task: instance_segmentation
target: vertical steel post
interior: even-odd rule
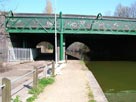
[[[58,60],[58,56],[57,45],[57,23],[56,10],[56,0],[55,1],[55,11],[54,9],[55,13],[55,62],[56,64],[58,62],[57,58]]]
[[[63,44],[64,40],[63,35],[63,25],[62,12],[60,12],[60,60],[63,60],[64,58],[63,54],[64,56],[63,51],[64,53],[63,48]]]

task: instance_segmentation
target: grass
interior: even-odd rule
[[[29,90],[29,94],[33,95],[27,99],[26,102],[33,102],[36,98],[37,100],[38,95],[43,92],[44,88],[48,85],[53,83],[55,81],[54,78],[50,77],[52,78],[43,78],[38,81],[38,85],[37,88],[33,88]]]
[[[89,100],[89,102],[97,102],[94,100]]]
[[[87,68],[84,61],[82,60],[81,59],[80,63],[82,66],[82,70],[86,70],[85,71],[89,69]]]
[[[89,100],[88,102],[97,102],[94,100],[94,96],[92,91],[89,85],[89,82],[87,85],[88,92],[88,96]]]
[[[88,92],[88,96],[89,100],[88,102],[96,102],[94,99],[93,93],[91,89],[90,90],[89,82],[87,85]],[[81,60],[80,63],[81,65],[85,65],[85,61]],[[86,68],[83,67],[84,70],[88,70],[87,66]]]
[[[14,99],[10,99],[13,101],[11,102],[21,102],[20,97],[17,95]]]
[[[93,93],[92,92],[90,88],[89,89],[89,94],[88,92],[89,101],[87,102],[96,102],[94,99]]]
[[[83,60],[80,60],[80,64],[83,65],[85,64]]]

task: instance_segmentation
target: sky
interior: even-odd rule
[[[129,6],[136,1],[136,0],[56,0],[56,6],[55,5],[55,0],[51,0],[53,8],[53,10],[54,12],[56,7],[56,12],[57,13],[61,12],[60,11],[64,14],[73,14],[90,15],[97,15],[98,13],[102,13],[102,15],[113,15],[115,10],[116,6],[121,3],[121,4],[125,6]],[[0,2],[0,10],[9,11],[11,10],[16,13],[43,13],[46,5],[46,0],[2,0],[4,1]]]

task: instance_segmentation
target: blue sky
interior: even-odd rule
[[[120,3],[123,5],[128,6],[129,6],[136,1],[136,0],[56,0],[56,12],[59,13],[61,10],[63,14],[76,14],[93,15],[97,15],[98,13],[102,13],[104,15],[112,15],[114,12],[116,6]],[[4,1],[0,3],[0,10],[4,10],[7,11],[12,10],[13,12],[22,13],[43,13],[46,4],[46,0],[4,0]],[[54,2],[55,0],[51,0],[53,6],[54,8]]]

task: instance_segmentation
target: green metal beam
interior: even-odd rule
[[[107,19],[103,18],[101,14],[95,18],[76,17],[57,17],[57,31],[58,33],[69,34],[110,34],[127,35],[136,35],[136,20],[122,19],[123,20],[113,19]],[[10,33],[54,33],[55,27],[55,21],[53,16],[30,16],[24,17],[26,16],[14,16],[14,15],[10,13],[10,16],[7,16],[5,22],[6,31]]]
[[[131,31],[127,32],[123,31],[125,32],[121,31],[122,32],[116,31],[102,31],[98,30],[86,31],[87,32],[83,31],[71,30],[67,30],[67,32],[66,30],[64,34],[100,34],[115,35],[136,35],[136,32]],[[8,28],[7,32],[12,33],[20,33],[18,34],[25,33],[31,33],[29,34],[34,33],[41,33],[46,34],[51,33],[49,34],[54,34],[54,33],[53,29],[52,31],[48,31],[48,33],[45,33],[45,30],[34,30],[30,29],[32,30],[27,29],[23,30],[9,29]],[[61,33],[59,31],[56,32]]]

